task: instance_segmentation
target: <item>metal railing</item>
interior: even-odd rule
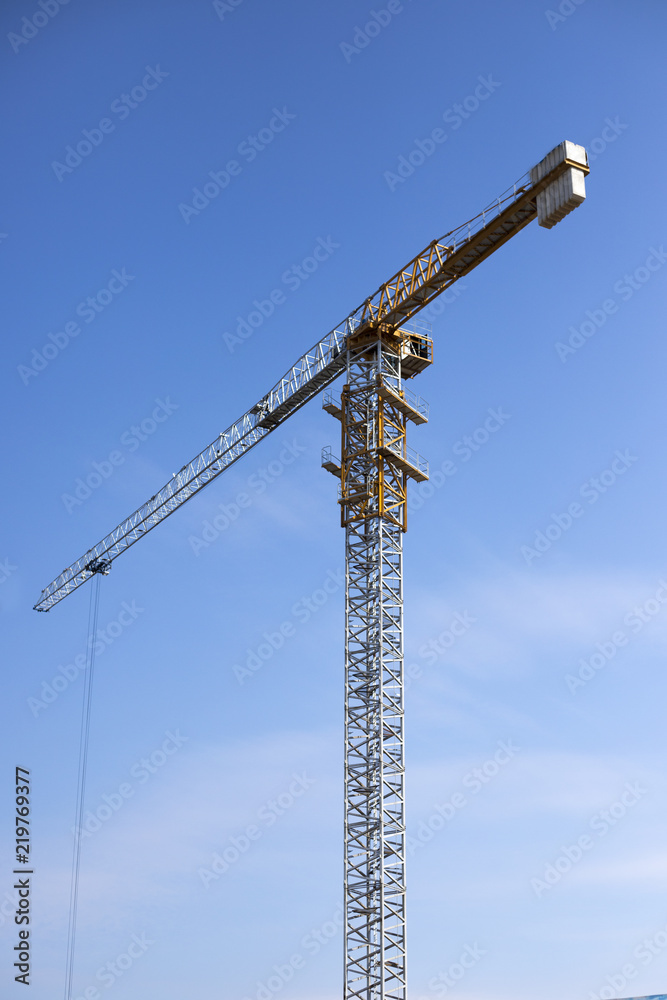
[[[321,463],[322,467],[328,464],[334,465],[340,468],[341,462],[337,456],[333,455],[331,446],[323,446],[321,453]]]

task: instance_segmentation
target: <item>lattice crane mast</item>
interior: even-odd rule
[[[428,463],[406,445],[406,422],[425,423],[429,407],[402,385],[432,363],[432,339],[413,319],[419,311],[533,220],[550,229],[585,199],[585,177],[589,170],[585,148],[566,141],[558,146],[479,215],[431,243],[297,361],[261,399],[181,470],[160,490],[43,590],[34,610],[48,611],[96,573],[106,574],[114,560],[344,373],[346,378],[339,401],[325,393],[324,408],[341,421],[341,456],[339,462],[328,448],[323,450],[322,465],[340,479],[339,503],[346,534],[345,703],[345,857],[344,861],[345,955],[344,1000],[406,1000],[404,760],[403,735],[403,620],[402,537],[407,527],[407,481],[428,479]]]

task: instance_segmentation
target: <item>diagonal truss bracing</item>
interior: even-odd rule
[[[378,517],[346,526],[346,600],[345,867],[345,1000],[406,1000],[404,767],[403,750],[403,711],[402,528]]]
[[[403,615],[402,554],[404,487],[388,500],[382,487],[392,473],[392,458],[383,455],[386,431],[387,396],[402,397],[400,339],[377,336],[374,343],[348,353],[347,380],[341,400],[342,446],[341,503],[346,534],[345,827],[344,891],[345,899],[345,1000],[406,1000],[404,767],[403,744]],[[400,424],[398,448],[405,451],[404,423]]]
[[[569,168],[569,161],[563,160],[537,180],[540,171],[529,173],[475,218],[431,243],[294,364],[263,398],[220,435],[153,496],[45,588],[35,606],[36,610],[47,611],[80,586],[96,572],[107,571],[111,562],[220,474],[320,391],[332,383],[345,367],[345,353],[349,336],[381,323],[397,330],[452,283],[475,267],[536,216],[538,196]]]
[[[398,328],[454,282],[469,272],[538,215],[538,196],[574,167],[584,175],[589,172],[587,163],[574,162],[564,157],[549,170],[533,168],[475,217],[431,243],[386,282],[351,315],[350,320],[357,326],[381,321]],[[548,157],[542,163],[550,162]]]
[[[106,571],[112,561],[233,464],[288,417],[334,380],[345,367],[345,345],[348,329],[345,323],[332,331],[298,360],[262,400],[233,424],[168,481],[165,486],[73,564],[61,573],[42,593],[34,609],[46,612],[102,568]]]

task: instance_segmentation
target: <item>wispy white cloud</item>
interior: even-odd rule
[[[605,807],[622,791],[626,782],[640,779],[656,792],[666,784],[660,771],[639,757],[633,760],[610,753],[594,753],[532,750],[519,739],[516,743],[520,750],[498,773],[474,799],[474,809],[480,818],[502,817],[504,822],[518,821],[523,818],[585,820],[598,809]],[[415,818],[432,808],[434,803],[448,798],[457,790],[466,791],[463,780],[466,775],[492,757],[497,747],[497,740],[487,737],[477,753],[453,758],[448,754],[437,761],[413,764],[410,769],[408,786],[410,808]]]
[[[597,863],[593,862],[577,871],[576,874],[580,882],[622,886],[634,886],[645,889],[647,883],[654,892],[664,892],[667,882],[667,851],[652,851],[641,856],[619,857],[612,860],[606,859]]]
[[[317,851],[318,836],[340,818],[335,808],[341,796],[336,765],[340,755],[337,734],[285,733],[268,738],[222,746],[184,747],[163,772],[143,784],[135,784],[135,792],[101,828],[83,841],[81,905],[84,922],[96,921],[100,903],[127,908],[139,903],[145,905],[176,900],[180,894],[201,893],[198,867],[210,864],[212,855],[229,845],[229,838],[240,835],[253,823],[263,834],[243,861],[271,869],[277,850],[281,861],[275,872],[302,858],[308,850]],[[44,868],[43,881],[47,920],[62,906],[69,872]],[[314,782],[303,791],[289,798],[295,775]]]
[[[576,573],[544,576],[534,572],[494,569],[486,575],[472,579],[455,579],[437,594],[431,589],[420,594],[414,604],[412,628],[420,638],[413,646],[418,648],[445,629],[456,611],[467,610],[478,620],[461,641],[453,645],[443,658],[452,666],[473,675],[482,676],[499,673],[514,675],[539,666],[539,652],[547,641],[585,649],[610,631],[623,627],[623,619],[634,607],[652,597],[658,585],[658,579],[635,575]],[[657,615],[650,633],[653,642],[667,646],[667,613],[663,618]]]

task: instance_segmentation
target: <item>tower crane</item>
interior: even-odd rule
[[[428,479],[428,463],[407,445],[407,423],[422,424],[428,419],[428,405],[403,385],[433,363],[433,338],[414,316],[457,280],[467,274],[534,219],[549,229],[585,200],[585,177],[589,171],[585,148],[565,140],[476,217],[430,243],[306,353],[253,406],[170,479],[168,483],[42,590],[34,610],[48,611],[96,574],[108,574],[112,562],[343,374],[346,378],[339,400],[328,390],[322,406],[341,423],[341,459],[325,447],[321,465],[339,479],[339,503],[346,547],[345,662],[344,1000],[402,1000],[406,999],[403,624],[402,537],[407,528],[407,481]]]

